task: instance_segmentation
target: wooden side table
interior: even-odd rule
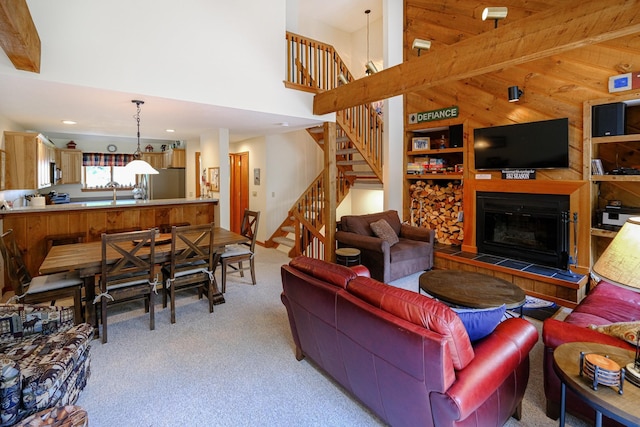
[[[623,394],[618,394],[618,387],[598,386],[597,391],[592,388],[592,380],[585,376],[580,376],[580,352],[595,353],[607,356],[623,368],[634,359],[635,355],[632,351],[613,346],[587,342],[564,343],[556,348],[553,355],[554,361],[554,368],[561,381],[561,390],[560,427],[565,425],[565,412],[566,386],[596,411],[595,427],[602,427],[602,414],[627,426],[640,426],[640,388],[626,381],[623,386]]]
[[[360,256],[361,250],[354,248],[340,248],[335,250],[336,258],[336,263],[347,266],[351,266],[360,264]]]

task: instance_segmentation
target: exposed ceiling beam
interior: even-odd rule
[[[498,28],[384,70],[315,96],[313,107],[314,114],[321,115],[351,107],[484,74],[592,44],[640,32],[640,1],[610,0],[588,1],[574,0],[570,2],[559,2],[563,5],[508,24],[501,24]]]
[[[0,44],[8,57],[14,65],[16,69],[40,73],[41,42],[27,5],[26,0],[18,0],[4,1],[0,1]]]

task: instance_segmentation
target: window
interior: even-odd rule
[[[108,187],[110,183],[114,182],[118,184],[118,187],[133,187],[136,183],[136,175],[133,173],[128,171],[122,166],[84,166],[85,180],[85,188],[103,188]]]
[[[136,175],[125,169],[125,165],[133,159],[131,155],[121,154],[95,153],[83,153],[83,165],[85,188],[90,189],[96,189],[109,188],[112,183],[116,183],[119,188],[132,188],[136,183]]]

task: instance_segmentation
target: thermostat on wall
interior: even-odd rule
[[[619,92],[634,89],[640,88],[640,72],[636,71],[637,72],[632,72],[618,75],[610,77],[608,85],[609,92]]]

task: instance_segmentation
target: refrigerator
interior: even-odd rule
[[[181,198],[185,198],[185,169],[159,169],[159,174],[149,175],[149,195],[150,200]]]

